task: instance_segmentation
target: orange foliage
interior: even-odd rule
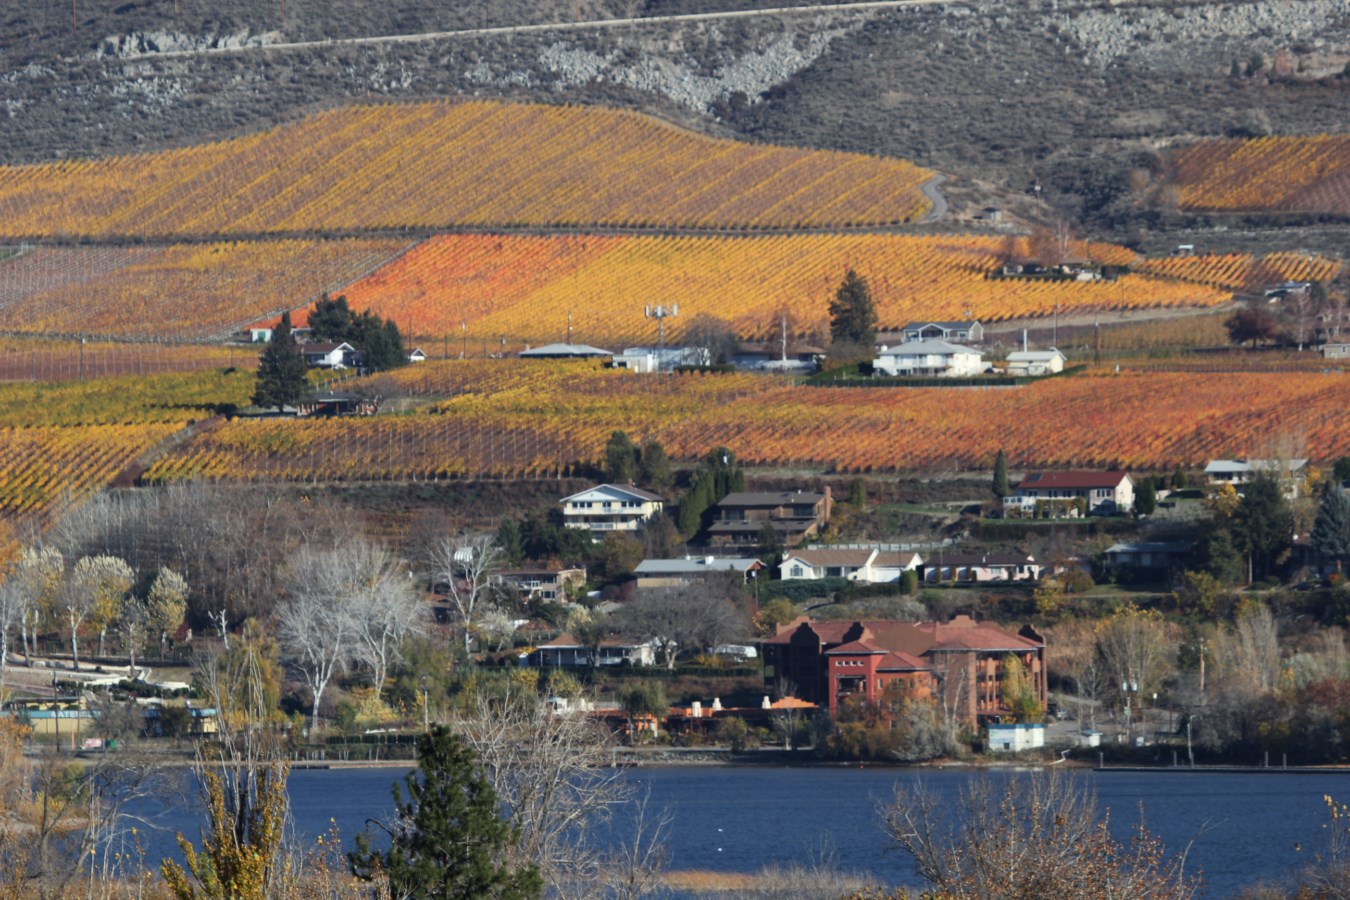
[[[1343,414],[1345,380],[1341,374],[1238,372],[1197,391],[1195,375],[1175,372],[1102,373],[1043,381],[1014,390],[817,388],[750,374],[642,376],[583,364],[484,361],[426,363],[395,378],[413,393],[450,397],[417,415],[322,421],[236,420],[197,438],[160,460],[147,476],[154,481],[181,478],[354,480],[558,474],[599,460],[611,431],[622,428],[636,439],[655,438],[678,460],[698,460],[712,446],[725,445],[751,465],[795,466],[851,472],[988,468],[1001,448],[1014,466],[1168,469],[1254,453],[1272,433],[1299,432],[1317,459],[1350,455],[1350,422]]]
[[[1259,291],[1266,285],[1294,281],[1331,281],[1340,273],[1340,261],[1305,253],[1281,252],[1261,257],[1237,253],[1218,255],[1184,256],[1147,259],[1136,265],[1137,271],[1199,283],[1234,291]]]
[[[1175,180],[1180,189],[1179,201],[1181,208],[1194,210],[1350,213],[1350,135],[1320,135],[1299,137],[1271,137],[1248,140],[1205,140],[1175,153]]]
[[[362,106],[331,110],[246,138],[152,154],[0,168],[0,234],[11,236],[215,235],[372,229],[562,225],[577,226],[785,227],[899,223],[915,219],[930,206],[918,188],[933,174],[905,161],[844,153],[747,144],[704,137],[634,112],[607,109],[475,101]]]
[[[882,329],[897,329],[915,318],[992,321],[1073,311],[1219,305],[1230,298],[1218,289],[1131,274],[1112,282],[990,277],[999,271],[1004,242],[997,237],[964,235],[922,236],[835,234],[728,238],[458,235],[435,236],[342,291],[354,309],[372,309],[424,338],[460,334],[463,323],[472,341],[549,342],[566,338],[569,312],[575,340],[598,344],[655,339],[655,324],[642,320],[643,305],[678,302],[681,317],[666,321],[668,339],[677,340],[694,317],[703,312],[725,319],[744,338],[764,337],[777,310],[785,308],[803,331],[825,325],[828,304],[847,269],[854,268],[869,281]],[[1130,251],[1110,245],[1075,245],[1074,251],[1117,264],[1133,259]]]

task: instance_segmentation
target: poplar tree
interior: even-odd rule
[[[997,453],[994,466],[992,484],[992,492],[1000,501],[1012,494],[1009,482],[1006,459],[1004,452],[1001,448]]]

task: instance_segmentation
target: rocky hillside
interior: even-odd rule
[[[1015,0],[892,8],[873,6],[578,28],[577,19],[680,15],[787,5],[781,0],[494,0],[452,4],[415,0],[136,0],[120,5],[77,0],[75,22],[62,4],[22,4],[7,16],[0,56],[0,101],[10,120],[0,134],[0,159],[10,162],[176,145],[265,127],[314,108],[357,100],[484,96],[633,106],[705,131],[767,141],[904,156],[952,174],[954,190],[973,184],[1000,203],[1030,209],[1028,186],[1039,180],[1048,205],[1105,231],[1164,225],[1168,214],[1140,208],[1140,200],[1166,173],[1161,148],[1201,136],[1340,131],[1350,127],[1350,0],[1265,0],[1261,2],[1031,3]],[[550,24],[557,28],[418,37],[428,32]]]

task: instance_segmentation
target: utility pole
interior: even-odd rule
[[[649,306],[644,306],[644,317],[649,319],[655,318],[658,322],[659,347],[663,354],[665,348],[664,323],[665,318],[678,316],[678,304],[667,307],[663,305]]]
[[[462,341],[460,359],[462,360],[466,358],[467,348],[467,323],[462,321],[461,326]]]

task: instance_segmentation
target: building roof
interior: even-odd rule
[[[653,493],[635,487],[631,485],[620,485],[609,483],[605,483],[563,498],[560,502],[564,503],[592,492],[606,490],[651,502],[665,503],[665,499]]]
[[[715,505],[720,508],[749,507],[775,508],[783,505],[816,504],[824,498],[824,493],[793,491],[791,492],[734,492],[728,494]]]
[[[993,553],[942,553],[938,558],[939,564],[944,567],[951,566],[980,566],[995,567],[1022,566],[1035,563],[1034,556],[1005,552]],[[930,564],[934,561],[930,557]]]
[[[980,623],[968,616],[958,615],[948,623],[926,622],[905,622],[885,620],[835,621],[815,621],[800,619],[788,624],[773,637],[765,640],[764,644],[789,645],[804,628],[818,637],[826,653],[837,647],[859,642],[869,647],[885,649],[897,655],[903,662],[906,656],[920,668],[925,667],[919,658],[931,652],[975,651],[990,652],[1019,652],[1043,647],[1045,642],[1022,634],[1012,635],[990,624]],[[1036,633],[1024,627],[1023,632]]]
[[[354,349],[348,342],[324,342],[322,343],[305,343],[298,345],[305,354],[318,353],[328,354],[342,348],[350,350]]]
[[[763,564],[756,558],[730,558],[700,557],[698,558],[666,559],[644,559],[634,570],[635,575],[676,574],[700,574],[716,571],[723,571],[745,573]]]
[[[1136,553],[1185,554],[1190,552],[1193,546],[1192,542],[1182,541],[1157,541],[1153,542],[1119,542],[1104,550],[1105,554]]]
[[[1064,471],[1060,472],[1028,472],[1016,486],[1017,489],[1039,489],[1114,488],[1128,477],[1127,473],[1119,471]]]
[[[780,342],[768,341],[770,342],[742,342],[739,354],[743,356],[767,354],[778,356],[782,354],[782,347]],[[827,352],[825,348],[810,344],[790,342],[787,348],[787,356],[808,355],[824,356]]]
[[[1290,472],[1298,471],[1304,468],[1309,460],[1305,459],[1273,460],[1257,459],[1251,459],[1246,461],[1226,460],[1211,460],[1203,471],[1207,474],[1243,474],[1260,471],[1269,472],[1282,472],[1287,467]]]
[[[584,649],[594,645],[580,643],[571,633],[564,632],[550,641],[536,645],[536,650],[549,649]],[[651,642],[636,642],[615,636],[602,640],[598,645],[602,647],[635,648],[646,646]]]
[[[878,356],[950,355],[967,354],[979,356],[983,356],[983,351],[937,339],[929,339],[918,341],[908,341],[894,347],[883,347],[878,350]]]
[[[874,561],[878,555],[877,549],[802,549],[788,552],[783,559],[784,564],[795,559],[813,567],[863,567]]]
[[[1055,347],[1049,350],[1041,351],[1015,351],[1007,355],[1007,362],[1048,362],[1055,358],[1066,359],[1065,355]]]
[[[503,578],[543,576],[550,576],[557,577],[567,573],[578,572],[584,572],[584,568],[576,567],[566,567],[550,568],[539,567],[535,568],[525,568],[499,571],[494,573],[494,577]]]
[[[905,324],[901,329],[902,332],[916,330],[932,326],[943,328],[945,330],[960,330],[967,329],[979,324],[978,320],[970,321],[942,321],[912,322]]]
[[[609,357],[614,355],[612,352],[591,346],[566,343],[554,343],[535,348],[522,351],[517,355],[528,358],[567,358],[590,357]]]

